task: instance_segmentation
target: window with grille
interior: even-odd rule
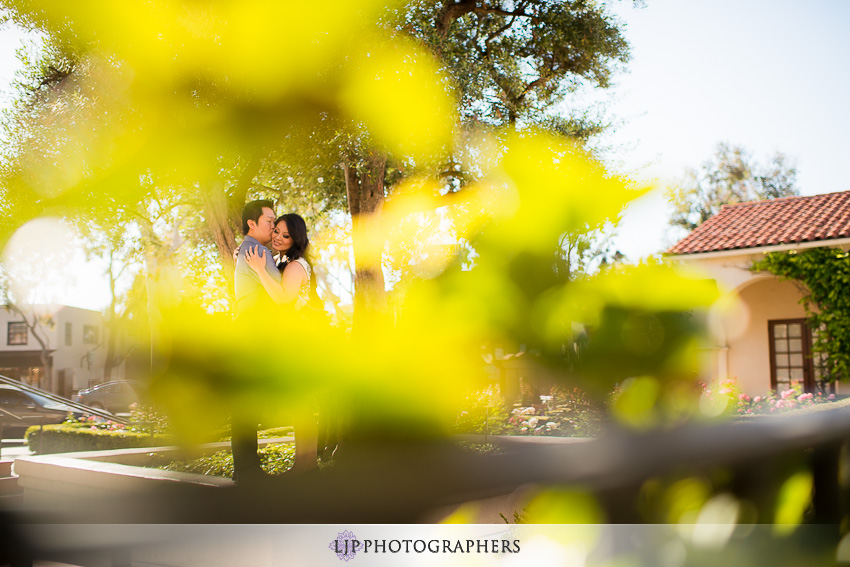
[[[83,344],[98,344],[99,340],[99,328],[95,326],[89,325],[83,325]]]
[[[26,323],[22,322],[9,322],[8,324],[7,345],[26,345],[28,342],[28,329]]]
[[[805,319],[792,319],[768,321],[770,345],[771,386],[779,392],[790,388],[793,381],[799,383],[806,392],[813,392],[820,379],[820,365],[813,364],[812,349],[812,333]]]

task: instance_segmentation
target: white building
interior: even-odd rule
[[[0,375],[18,379],[67,397],[75,391],[103,381],[107,346],[107,337],[103,316],[100,312],[67,306],[55,305],[39,305],[25,308],[26,318],[9,307],[0,309]],[[26,321],[32,322],[35,315],[39,318],[34,331],[45,343],[50,371],[44,366],[41,356],[43,348]],[[122,379],[125,373],[124,364],[112,370],[111,379]]]

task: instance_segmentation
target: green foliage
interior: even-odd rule
[[[266,439],[290,436],[294,433],[294,426],[282,426],[262,430],[258,431],[258,438],[262,439]]]
[[[850,254],[838,248],[819,247],[799,251],[777,252],[770,253],[753,265],[753,271],[767,271],[786,280],[795,280],[802,284],[804,296],[801,301],[809,317],[809,325],[813,332],[813,352],[824,355],[818,357],[825,380],[847,379],[850,375],[850,296],[847,292],[850,287]]]
[[[233,474],[233,462],[232,453],[228,450],[223,450],[212,455],[188,461],[175,461],[159,468],[172,471],[187,472],[230,478]],[[278,475],[290,469],[294,461],[295,451],[294,445],[290,443],[282,444],[269,444],[260,448],[258,452],[263,470],[272,475]]]
[[[31,450],[38,454],[108,450],[142,447],[153,447],[173,444],[175,440],[174,436],[158,434],[152,436],[148,433],[123,429],[112,429],[108,427],[101,427],[93,422],[89,427],[83,424],[69,424],[47,425],[40,427],[30,427],[26,432],[25,437],[27,444]]]
[[[629,47],[616,20],[603,3],[591,3],[580,0],[557,2],[537,0],[518,3],[509,1],[452,3],[418,0],[404,4],[397,15],[398,27],[429,45],[438,56],[448,75],[456,79],[462,116],[466,121],[497,125],[522,123],[542,126],[553,118],[545,112],[583,84],[607,88],[616,69],[629,60]],[[594,128],[574,123],[569,129],[571,133],[588,131]]]
[[[691,231],[718,212],[722,205],[755,200],[771,199],[799,195],[796,185],[796,168],[784,154],[776,153],[766,165],[758,164],[744,148],[720,142],[713,157],[704,163],[699,170],[690,169],[686,172],[684,180],[669,190],[668,197],[674,207],[674,213],[669,224]]]
[[[136,431],[151,434],[163,434],[172,432],[168,417],[158,409],[152,406],[143,404],[132,404],[130,407],[130,419],[131,423],[128,428],[132,431]]]
[[[528,523],[527,519],[524,514],[519,512],[515,510],[512,514],[512,523],[517,524],[523,524]],[[511,524],[511,521],[501,512],[499,515],[503,521],[507,524]],[[525,510],[522,511],[525,512]]]
[[[489,387],[469,394],[461,401],[461,407],[458,411],[456,421],[451,430],[458,433],[501,435],[506,432],[509,415],[502,402],[498,387]]]

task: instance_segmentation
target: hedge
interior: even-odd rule
[[[25,438],[28,446],[34,453],[40,454],[122,449],[126,448],[153,447],[173,444],[175,440],[173,436],[159,434],[152,436],[148,433],[133,431],[125,429],[113,431],[102,429],[83,428],[77,425],[59,424],[57,425],[44,425],[43,429],[38,426],[31,427],[26,431]]]

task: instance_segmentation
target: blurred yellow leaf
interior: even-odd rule
[[[790,535],[802,521],[804,513],[811,503],[813,480],[812,474],[807,471],[800,471],[789,477],[783,484],[778,493],[773,530],[778,535]]]
[[[529,504],[525,515],[528,523],[541,524],[599,524],[605,522],[605,516],[602,508],[592,494],[576,489],[556,489],[545,489],[535,496]],[[591,530],[592,533],[598,534],[598,530]]]
[[[341,106],[356,121],[364,123],[371,134],[397,152],[423,161],[448,152],[456,119],[455,104],[450,95],[447,78],[441,76],[437,63],[430,54],[410,41],[400,37],[395,37],[390,40],[369,42],[365,51],[353,56],[348,68],[347,78],[341,94]]]
[[[651,377],[639,377],[629,379],[623,382],[612,407],[612,413],[618,420],[632,427],[639,429],[648,429],[658,424],[659,416],[655,406],[659,396],[661,388],[658,380]]]

